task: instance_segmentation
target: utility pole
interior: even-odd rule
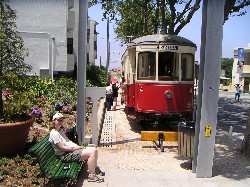
[[[109,34],[109,16],[107,19],[107,55],[106,70],[106,81],[108,81],[108,76],[109,68],[110,54],[110,49]]]
[[[197,178],[212,177],[212,170],[214,154],[215,137],[216,133],[217,117],[218,108],[219,90],[220,71],[221,67],[222,43],[223,30],[224,12],[224,0],[203,0],[202,18],[201,39],[201,48],[199,76],[199,83],[198,92],[197,107],[196,120],[195,133],[194,152],[194,156],[192,162],[192,170],[196,175]]]
[[[101,64],[101,55],[100,58],[100,69],[102,65]]]

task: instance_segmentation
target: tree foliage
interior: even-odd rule
[[[8,4],[9,0],[0,0],[1,11],[0,14],[0,61],[1,65],[0,69],[2,74],[3,73],[10,72],[20,74],[24,74],[30,71],[31,70],[31,66],[24,63],[24,59],[28,54],[27,49],[24,48],[24,43],[22,38],[19,33],[14,29],[16,29],[16,25],[15,21],[16,19],[16,15],[15,11],[10,8]]]
[[[155,32],[153,31],[157,29],[157,22],[159,22],[156,15],[156,11],[154,6],[144,0],[139,0],[135,2],[134,2],[130,0],[126,2],[128,3],[121,3],[121,4],[117,9],[122,19],[116,21],[117,26],[115,30],[117,37],[122,39],[124,35],[122,34],[127,33],[129,33],[129,36],[136,36],[136,37],[145,35]],[[130,37],[126,37],[125,40],[126,41],[130,39]]]
[[[17,74],[24,74],[30,71],[31,70],[31,66],[24,63],[24,59],[28,54],[27,49],[24,48],[24,44],[22,39],[21,37],[15,29],[16,27],[15,19],[16,21],[16,15],[15,11],[10,8],[8,4],[9,0],[0,0],[0,83],[2,83],[3,75],[4,74],[12,73]],[[2,116],[3,112],[3,106],[2,91],[2,87],[0,84],[0,113]]]
[[[104,10],[104,20],[109,16],[111,20],[115,20],[117,27],[114,29],[118,39],[120,39],[122,43],[129,43],[129,38],[125,36],[132,36],[135,38],[143,35],[157,33],[158,29],[165,30],[168,26],[168,33],[177,35],[186,24],[189,23],[195,11],[199,9],[201,0],[178,1],[174,0],[111,0],[92,0],[93,4],[101,3]],[[174,7],[178,5],[178,10]]]
[[[199,9],[201,4],[201,0],[190,0],[186,1],[180,0],[92,0],[91,2],[94,4],[102,3],[102,8],[104,11],[103,18],[105,19],[110,18],[110,20],[114,20],[116,24],[115,32],[118,40],[119,38],[123,44],[129,42],[131,37],[126,36],[131,36],[135,38],[143,35],[156,33],[159,28],[164,29],[168,28],[168,33],[178,35],[181,30],[189,23],[193,16],[195,12]],[[224,20],[227,21],[229,17],[236,16],[241,16],[247,13],[245,11],[241,12],[242,8],[250,5],[250,0],[225,0],[225,5]]]
[[[250,0],[227,0],[225,1],[224,16],[224,22],[226,22],[230,17],[241,16],[245,15],[247,13],[246,11],[242,11],[243,8],[250,5]]]
[[[106,69],[102,66],[99,68],[98,66],[92,65],[87,65],[86,70],[86,75],[87,81],[86,86],[91,87],[102,87],[106,86]]]
[[[222,58],[221,65],[221,69],[224,70],[225,70],[225,77],[230,78],[232,78],[232,72],[234,60],[233,58]]]

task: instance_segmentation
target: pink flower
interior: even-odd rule
[[[37,98],[38,101],[42,101],[42,98]]]
[[[7,91],[3,91],[3,95],[7,97],[7,95],[8,97],[10,93]]]

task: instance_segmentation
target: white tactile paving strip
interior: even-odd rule
[[[105,115],[105,117],[102,132],[100,140],[100,146],[103,147],[116,148],[115,142],[116,142],[115,125],[115,113],[111,111],[107,111]]]

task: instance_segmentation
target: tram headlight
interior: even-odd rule
[[[172,98],[173,94],[170,90],[166,90],[165,93],[165,97],[168,99]]]

